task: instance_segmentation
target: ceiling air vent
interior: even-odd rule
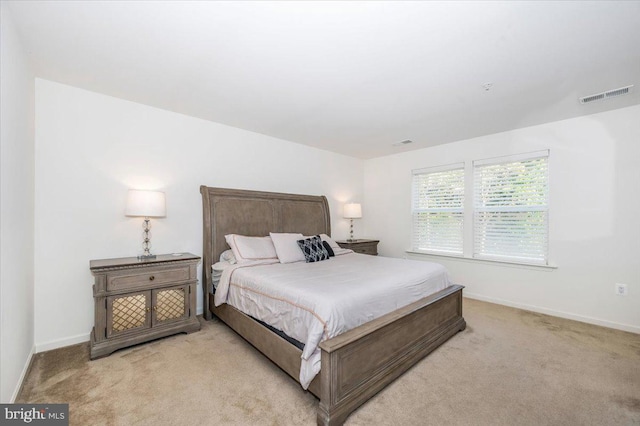
[[[600,100],[609,98],[628,94],[634,86],[630,85],[625,87],[619,88],[596,94],[580,98],[580,103],[584,104]]]
[[[412,141],[410,140],[405,140],[391,144],[394,146],[399,146],[406,145],[412,143]]]

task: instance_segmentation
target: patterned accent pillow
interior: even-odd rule
[[[317,235],[306,239],[298,240],[297,239],[297,243],[302,251],[304,255],[305,259],[307,263],[321,261],[329,259],[329,254],[323,245],[320,237],[321,236]]]
[[[334,257],[335,255],[335,254],[330,244],[326,241],[322,241],[322,243],[325,249],[327,250],[329,257]]]

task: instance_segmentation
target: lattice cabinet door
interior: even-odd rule
[[[155,290],[152,293],[152,322],[153,326],[163,323],[180,320],[184,320],[190,316],[189,305],[190,285],[183,285]]]
[[[151,314],[150,316],[152,298],[151,291],[143,291],[145,292],[132,293],[116,296],[111,296],[106,298],[107,315],[107,338],[124,333],[151,327]]]

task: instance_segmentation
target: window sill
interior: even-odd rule
[[[475,263],[498,264],[498,265],[514,267],[523,267],[527,269],[534,269],[553,270],[559,267],[556,265],[544,265],[520,262],[500,260],[484,259],[473,258],[454,255],[412,250],[405,250],[406,253],[425,256],[442,257],[453,260],[457,260]]]

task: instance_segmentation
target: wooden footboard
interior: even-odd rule
[[[348,415],[424,357],[466,326],[462,313],[462,286],[455,285],[319,344],[322,351],[320,375],[313,380],[308,390],[320,399],[317,416],[318,425],[341,425]],[[230,327],[292,377],[298,381],[302,351],[245,314],[226,304],[216,308],[210,299],[211,311]]]
[[[321,363],[321,393],[317,419],[318,425],[341,425],[348,415],[408,369],[459,331],[464,330],[466,324],[462,316],[462,286],[454,285],[444,290],[324,342],[319,345],[322,351]]]

